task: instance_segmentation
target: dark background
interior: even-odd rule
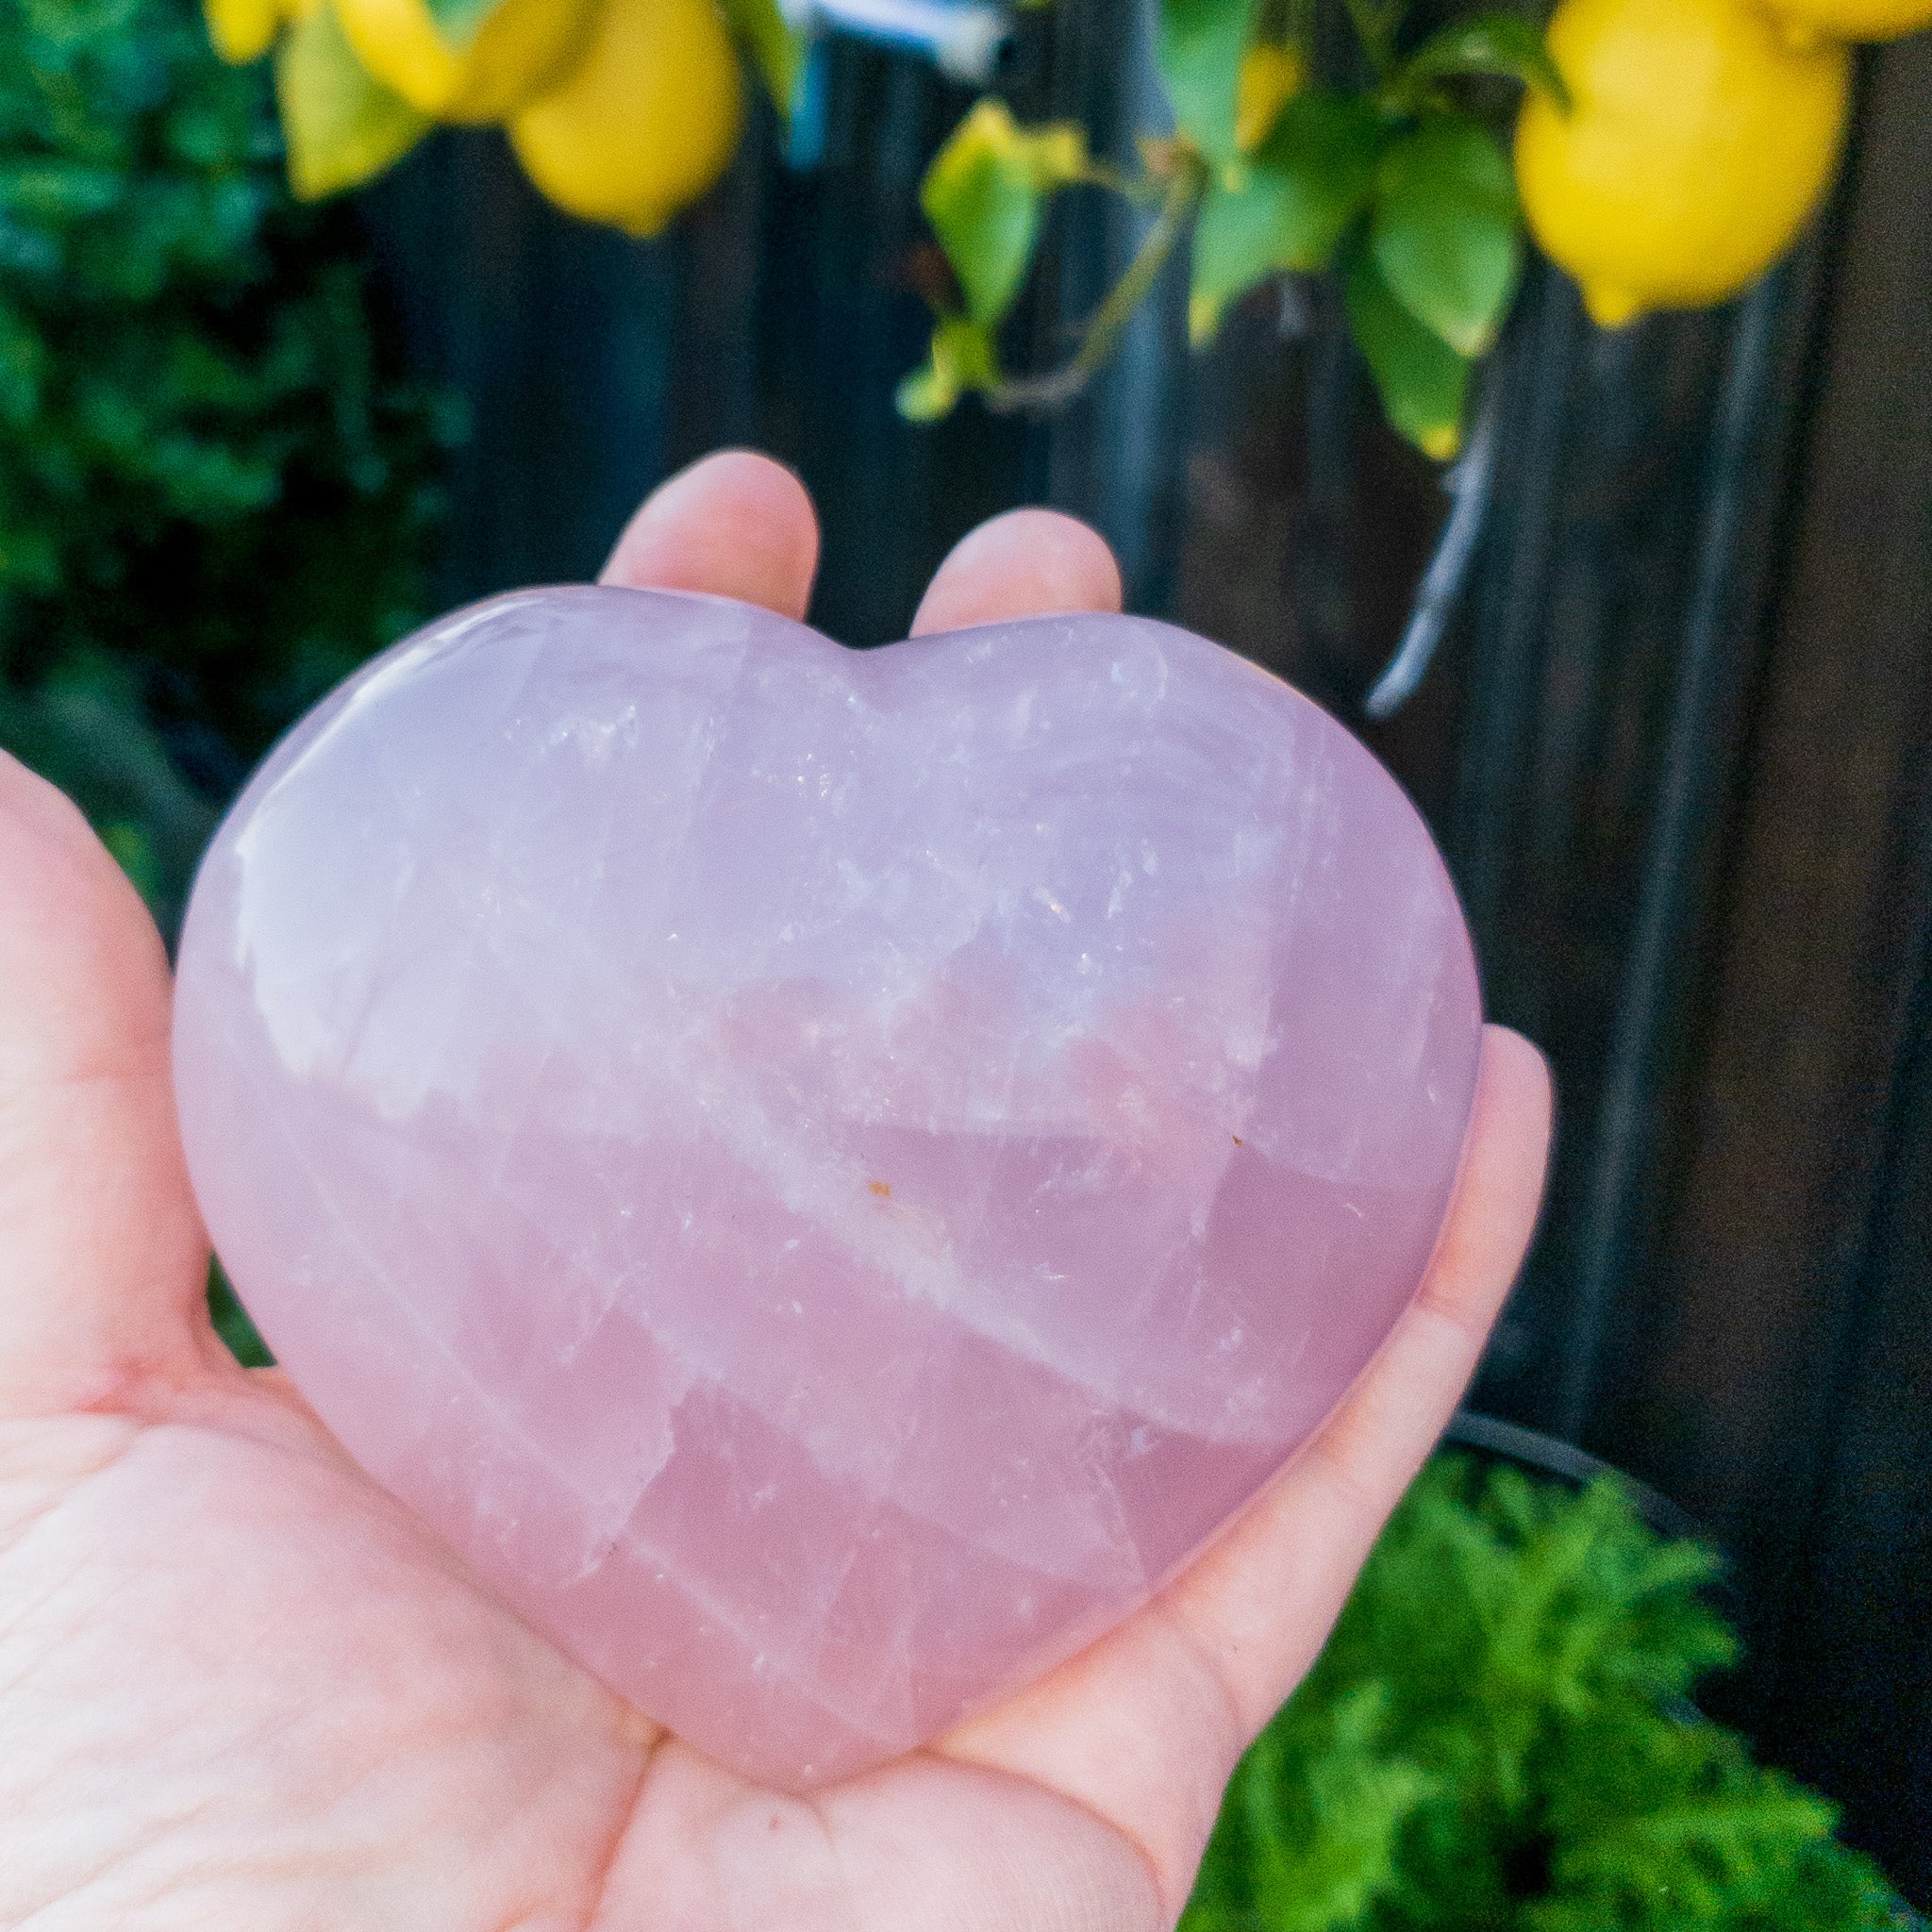
[[[1496,362],[1502,464],[1474,569],[1442,658],[1414,703],[1386,726],[1362,726],[1360,698],[1397,637],[1444,510],[1434,470],[1391,437],[1319,290],[1251,300],[1209,357],[1189,358],[1172,280],[1092,394],[1049,424],[994,420],[972,405],[936,430],[898,423],[891,391],[924,349],[916,179],[968,99],[912,59],[847,44],[835,58],[828,150],[818,168],[793,174],[754,139],[726,185],[668,240],[644,247],[556,216],[525,188],[495,136],[444,134],[370,195],[364,211],[414,358],[469,397],[475,433],[458,456],[441,600],[588,574],[643,490],[718,443],[757,443],[796,465],[819,500],[827,540],[814,621],[854,643],[899,636],[931,567],[974,521],[1020,501],[1051,501],[1096,521],[1123,556],[1132,608],[1174,616],[1279,670],[1359,727],[1418,796],[1449,854],[1480,942],[1491,1014],[1537,1037],[1556,1062],[1562,1128],[1545,1229],[1481,1374],[1476,1405],[1602,1453],[1688,1507],[1731,1557],[1749,1660],[1708,1702],[1848,1807],[1847,1826],[1922,1907],[1932,1900],[1932,36],[1866,57],[1854,147],[1828,217],[1799,253],[1740,304],[1600,334],[1559,276],[1533,273]],[[1006,80],[1023,109],[1075,112],[1118,150],[1160,112],[1145,53],[1109,0],[1066,0],[1018,46]],[[1028,328],[1040,358],[1055,356],[1133,243],[1132,216],[1098,200],[1069,210],[1049,244]]]

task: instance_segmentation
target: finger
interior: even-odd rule
[[[43,1413],[82,1404],[122,1405],[145,1378],[181,1379],[205,1364],[208,1335],[202,1301],[208,1257],[175,1129],[169,1064],[170,978],[160,940],[138,896],[71,803],[16,762],[0,753],[0,1414]]]
[[[1550,1084],[1542,1056],[1518,1035],[1489,1027],[1464,1163],[1438,1248],[1414,1301],[1340,1408],[1274,1482],[1186,1573],[1146,1608],[1017,1700],[959,1730],[943,1746],[949,1753],[1020,1773],[1087,1804],[1142,1846],[1178,1911],[1235,1760],[1314,1661],[1381,1527],[1454,1411],[1528,1245],[1539,1207],[1550,1128]]]
[[[1229,1689],[1241,1728],[1250,1736],[1261,1727],[1312,1663],[1386,1520],[1437,1442],[1465,1391],[1529,1245],[1541,1203],[1551,1125],[1551,1083],[1543,1057],[1523,1037],[1494,1025],[1487,1029],[1473,1126],[1457,1193],[1432,1261],[1414,1300],[1355,1388],[1268,1495],[1173,1589],[1169,1607],[1209,1653]]]
[[[913,622],[911,635],[920,636],[1027,616],[1074,611],[1120,611],[1124,591],[1117,562],[1104,539],[1080,521],[1052,510],[1026,508],[1008,512],[979,525],[955,546],[933,577]]]
[[[818,562],[819,531],[811,501],[800,478],[776,461],[750,451],[724,451],[704,458],[661,484],[635,513],[614,547],[599,581],[626,587],[696,591],[732,597],[802,620],[808,602]]]

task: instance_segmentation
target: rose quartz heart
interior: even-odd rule
[[[194,1183],[223,1259],[277,1356],[352,1453],[542,1630],[641,1708],[738,1771],[796,1790],[888,1758],[1066,1656],[1139,1605],[1278,1468],[1333,1407],[1411,1296],[1439,1232],[1473,1101],[1480,1021],[1472,954],[1451,886],[1421,820],[1374,758],[1312,703],[1222,648],[1152,621],[1044,617],[858,654],[770,613],[711,598],[584,588],[517,593],[454,615],[398,645],[315,709],[267,760],[203,865],[182,941],[175,1041],[181,1116]]]

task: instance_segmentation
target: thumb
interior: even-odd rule
[[[149,1377],[181,1380],[206,1365],[212,1343],[201,1310],[207,1252],[175,1132],[169,1059],[171,982],[161,941],[138,896],[71,803],[15,761],[0,753],[0,1415],[43,1414],[78,1406],[118,1406]]]

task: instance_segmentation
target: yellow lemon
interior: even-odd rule
[[[1772,12],[1783,24],[1795,43],[1801,46],[1824,39],[1850,41],[1881,41],[1900,38],[1932,25],[1932,5],[1926,0],[1765,0]]]
[[[1548,28],[1548,46],[1574,96],[1569,114],[1533,93],[1519,119],[1514,158],[1525,218],[1543,249],[1579,281],[1591,314],[1605,326],[1621,325],[1650,308],[1701,306],[1724,299],[1752,281],[1786,249],[1824,193],[1834,170],[1849,105],[1850,57],[1837,44],[1795,47],[1765,13],[1740,0],[1562,0]]]
[[[425,0],[334,0],[340,25],[360,65],[418,110],[447,122],[500,121],[558,78],[584,44],[592,16],[592,0],[487,0],[433,13]]]
[[[1238,76],[1236,103],[1236,144],[1242,154],[1251,153],[1268,137],[1287,102],[1302,89],[1307,77],[1307,60],[1300,48],[1274,42],[1260,42],[1250,46],[1243,55]]]
[[[571,212],[643,237],[659,231],[675,214],[710,187],[731,160],[742,120],[741,82],[736,55],[713,0],[603,0],[581,60],[558,86],[524,108],[508,123],[511,142],[530,180],[553,202]]]

